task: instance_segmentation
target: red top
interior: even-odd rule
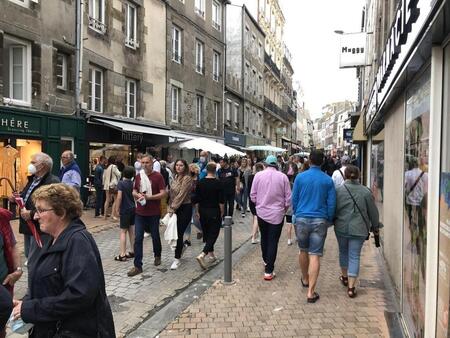
[[[160,216],[160,200],[147,200],[145,206],[143,206],[139,203],[137,203],[136,214],[142,216]],[[159,194],[161,190],[165,190],[165,184],[163,176],[160,173],[153,171],[148,177],[151,183],[152,195]],[[139,192],[140,182],[140,175],[136,175],[134,185],[134,189]]]

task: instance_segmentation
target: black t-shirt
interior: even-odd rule
[[[217,175],[221,183],[222,183],[222,187],[225,193],[231,193],[235,192],[236,188],[236,177],[238,177],[238,174],[237,169],[229,167],[229,168],[224,169],[220,168],[217,172]]]
[[[120,215],[126,214],[128,212],[132,211],[135,207],[135,203],[134,199],[132,195],[133,189],[133,181],[129,180],[123,180],[119,181],[118,186],[117,185],[118,190],[122,192],[122,198],[120,208]]]
[[[196,187],[194,203],[199,203],[200,208],[218,208],[220,204],[224,204],[224,198],[223,191],[221,183],[218,179],[206,178],[198,182]]]

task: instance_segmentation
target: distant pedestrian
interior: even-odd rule
[[[205,261],[205,257],[211,262],[216,260],[214,253],[214,245],[219,235],[224,208],[224,200],[222,187],[219,181],[216,177],[216,164],[213,162],[209,162],[206,168],[208,174],[204,179],[198,182],[196,189],[194,202],[196,205],[196,218],[199,219],[202,226],[205,245],[201,254],[197,256],[197,260],[203,269],[207,269],[207,262]]]
[[[298,243],[300,249],[299,260],[302,275],[301,282],[304,287],[308,287],[307,300],[310,303],[314,303],[319,299],[319,295],[315,290],[320,268],[320,258],[323,254],[323,249],[329,226],[333,220],[336,206],[336,193],[332,179],[320,169],[324,159],[323,152],[315,150],[310,153],[311,168],[307,171],[300,174],[296,177],[294,184],[292,198],[292,205],[296,220],[296,232]]]
[[[248,193],[249,207],[251,212],[253,216],[252,228],[252,232],[251,243],[256,244],[260,242],[257,238],[258,232],[259,234],[259,229],[255,203],[251,200],[250,195],[254,178],[256,174],[257,173],[264,170],[265,168],[263,164],[259,162],[254,165],[254,172],[249,176],[248,185]]]
[[[240,184],[239,200],[241,207],[241,217],[245,217],[247,211],[248,205],[247,200],[248,202],[248,195],[249,193],[248,188],[249,182],[248,184],[249,177],[252,173],[251,165],[249,164],[249,160],[246,158],[242,158],[241,162],[241,166],[239,167],[238,172]]]
[[[292,220],[293,210],[292,205],[291,203],[286,213],[286,226],[287,240],[287,244],[288,246],[292,245],[292,235],[293,225]],[[285,172],[288,178],[290,184],[291,190],[293,186],[293,184],[298,173],[298,166],[293,162],[289,161],[286,165]]]
[[[206,167],[208,163],[208,161],[209,153],[206,151],[201,151],[199,161],[198,163],[200,170],[198,179],[201,180],[207,176],[207,171]]]
[[[225,158],[220,159],[220,167],[217,172],[217,176],[221,182],[224,193],[224,216],[233,216],[235,198],[235,194],[239,192],[239,179],[237,169],[229,165],[229,159],[225,157]]]
[[[153,156],[145,154],[141,159],[142,169],[135,177],[133,189],[133,196],[136,201],[135,230],[134,253],[134,266],[128,273],[129,278],[142,273],[143,259],[143,245],[144,231],[151,233],[154,258],[154,265],[158,267],[161,263],[161,256],[162,248],[159,230],[160,218],[160,200],[166,196],[165,184],[162,175],[158,172],[153,172]]]
[[[333,172],[332,179],[336,188],[340,186],[344,183],[345,180],[344,175],[346,167],[350,164],[350,157],[346,155],[344,155],[341,160],[341,162],[342,166],[338,169],[337,169]]]
[[[104,215],[105,221],[109,215],[108,212],[110,204],[112,203],[112,210],[111,215],[113,220],[116,221],[118,220],[118,208],[116,200],[117,200],[117,186],[119,181],[121,177],[121,174],[116,165],[116,160],[115,156],[110,156],[108,159],[108,165],[106,169],[103,174],[103,188],[106,194],[104,209]]]
[[[184,245],[191,246],[191,237],[192,223],[197,230],[197,239],[202,239],[203,235],[202,227],[199,219],[194,217],[195,211],[193,206],[192,214],[192,218],[185,231],[184,235],[186,236],[186,240],[184,240]],[[189,169],[189,173],[192,179],[191,201],[193,200],[195,195],[196,187],[199,181],[199,177],[200,171],[199,167],[196,163],[192,163],[188,165]]]
[[[356,280],[359,274],[360,260],[361,250],[365,240],[369,238],[371,228],[374,233],[378,233],[380,227],[378,210],[375,204],[373,196],[370,190],[359,183],[360,170],[355,166],[349,164],[345,170],[345,182],[336,189],[337,200],[335,222],[335,231],[339,247],[339,261],[341,269],[341,273],[340,280],[343,285],[348,287],[347,292],[348,296],[352,298],[358,295],[355,288]]]
[[[115,261],[125,261],[129,258],[134,258],[134,248],[133,248],[135,240],[135,203],[133,195],[133,179],[135,175],[135,167],[125,166],[123,172],[123,179],[118,184],[118,188],[117,203],[119,207],[120,221],[119,228],[120,226],[120,251],[119,255],[115,257]],[[129,237],[131,251],[126,251],[127,233]]]
[[[261,242],[262,256],[265,266],[264,280],[271,280],[275,277],[274,270],[274,266],[276,259],[279,239],[281,234],[285,214],[290,205],[291,195],[291,190],[287,176],[278,170],[277,161],[276,156],[270,155],[264,160],[268,168],[256,174],[252,183],[252,189],[250,194],[251,200],[255,203],[261,237]]]
[[[178,238],[175,253],[175,258],[170,268],[171,270],[175,270],[180,266],[181,262],[180,260],[183,252],[183,235],[192,218],[192,205],[191,200],[192,186],[193,182],[189,172],[189,168],[186,161],[182,159],[175,160],[175,171],[176,175],[174,180],[170,189],[170,200],[168,209],[168,213],[171,215],[175,213],[177,216],[177,230]]]
[[[69,150],[67,150],[62,153],[61,158],[62,166],[60,170],[59,176],[60,182],[73,187],[79,192],[81,187],[81,171],[78,165],[75,160],[73,152]]]
[[[103,175],[105,166],[107,162],[106,157],[102,155],[99,159],[97,164],[94,170],[94,186],[96,194],[95,211],[95,217],[104,216],[105,211],[105,207],[104,203],[105,199],[105,192],[103,188]]]

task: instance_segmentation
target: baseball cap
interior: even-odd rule
[[[273,155],[268,155],[265,160],[265,163],[268,165],[276,165],[277,163],[277,158]]]

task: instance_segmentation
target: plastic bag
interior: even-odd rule
[[[178,238],[177,223],[177,215],[173,213],[171,217],[168,213],[163,219],[161,223],[166,224],[165,221],[167,222],[167,226],[166,230],[164,234],[164,238],[168,243],[172,250],[175,250]],[[168,220],[165,219],[169,216]]]

